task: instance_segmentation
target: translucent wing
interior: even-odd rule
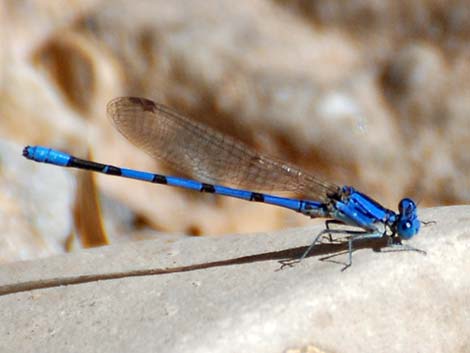
[[[327,195],[337,191],[338,186],[321,180],[316,177],[280,160],[262,155],[241,142],[216,130],[179,114],[167,107],[144,98],[128,97],[121,97],[110,101],[107,106],[107,114],[119,132],[135,145],[143,150],[156,159],[163,160],[176,170],[204,182],[235,186],[244,188],[254,191],[286,191],[293,192],[318,201],[327,201]]]

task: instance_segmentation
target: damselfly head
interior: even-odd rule
[[[403,239],[408,239],[412,237],[419,232],[420,226],[420,222],[417,215],[417,207],[414,201],[408,198],[403,198],[400,202],[398,206],[399,212],[399,216],[397,222],[396,230],[398,235]]]

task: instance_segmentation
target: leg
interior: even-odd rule
[[[329,234],[330,239],[332,242],[331,233],[332,232],[334,232],[334,230],[330,230],[327,224],[327,228],[318,233],[314,240],[308,248],[301,256],[298,260],[298,262],[300,262],[308,255],[315,245],[321,236],[326,233]]]
[[[317,234],[314,240],[305,252],[301,256],[299,259],[293,260],[295,259],[289,260],[281,261],[282,266],[279,268],[282,269],[286,266],[292,267],[295,263],[299,263],[305,258],[306,258],[313,249],[317,244],[319,240],[324,234],[328,234],[332,242],[331,234],[346,234],[350,235],[348,239],[348,262],[342,270],[343,271],[347,268],[351,266],[352,262],[352,255],[353,249],[352,242],[357,239],[371,237],[375,234],[363,230],[359,230],[355,231],[354,230],[334,229],[330,229],[328,228],[324,229]],[[331,222],[332,223],[339,224],[343,224],[342,222],[336,221]],[[382,237],[382,234],[380,234],[375,237]]]
[[[420,253],[424,255],[427,255],[426,251],[413,247],[407,244],[402,243],[400,238],[393,239],[395,238],[390,237],[387,246],[388,250],[380,250],[383,252],[405,251],[414,251]]]
[[[339,230],[336,230],[324,229],[318,233],[314,240],[309,247],[302,255],[299,259],[293,259],[285,260],[281,261],[281,265],[282,264],[280,268],[281,270],[286,266],[292,267],[295,263],[299,263],[308,255],[320,238],[320,237],[326,233],[330,234],[330,240],[331,238],[331,234],[329,233],[339,233]]]
[[[352,241],[357,238],[369,233],[365,231],[356,231],[350,230],[334,229],[336,230],[328,229],[324,229],[317,235],[315,239],[308,248],[299,259],[299,262],[303,260],[304,258],[308,256],[308,255],[316,244],[318,240],[323,234],[327,233],[331,236],[332,233],[339,234],[350,234],[351,236],[348,241],[349,242],[350,256],[352,259]]]
[[[344,225],[344,223],[340,221],[333,219],[329,219],[325,221],[325,226],[326,230],[330,230],[330,224],[333,224]],[[330,232],[328,232],[329,241],[332,242],[333,242],[333,240],[332,236]]]
[[[352,265],[352,259],[353,247],[352,245],[354,240],[359,239],[363,237],[367,234],[372,234],[365,232],[357,231],[353,233],[353,234],[348,240],[348,263],[340,270],[343,271],[345,270]]]
[[[348,240],[348,263],[340,270],[343,271],[345,270],[352,265],[352,253],[353,249],[352,244],[354,238],[352,237],[351,236]]]

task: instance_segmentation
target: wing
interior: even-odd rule
[[[164,161],[176,170],[193,177],[203,182],[234,186],[256,191],[286,191],[295,193],[314,200],[326,201],[329,194],[334,193],[339,189],[337,185],[323,181],[315,176],[283,161],[260,154],[241,142],[212,128],[181,115],[165,106],[144,98],[128,97],[121,97],[110,101],[107,106],[107,114],[119,132],[131,142],[154,158]]]

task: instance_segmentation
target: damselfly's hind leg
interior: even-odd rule
[[[335,232],[330,227],[331,224],[344,225],[344,223],[338,220],[333,219],[329,219],[325,221],[325,230],[329,230],[326,232],[324,233],[328,234],[328,238],[331,244],[334,241],[332,236],[331,232],[328,231],[330,230],[332,230],[334,234]]]
[[[355,239],[362,237],[369,233],[366,231],[359,231],[340,229],[332,229],[328,226],[331,224],[343,224],[342,222],[334,220],[327,220],[325,225],[325,229],[324,229],[317,234],[314,240],[300,258],[296,259],[290,259],[285,261],[281,261],[281,269],[287,266],[291,267],[295,264],[299,263],[308,256],[313,249],[319,242],[320,238],[326,234],[328,235],[328,239],[330,242],[334,242],[332,234],[344,234],[349,235],[348,240],[348,262],[342,271],[351,266],[352,262],[352,258],[353,246],[352,244]]]
[[[312,243],[306,251],[302,254],[300,258],[296,259],[289,259],[280,261],[281,265],[280,269],[282,270],[285,266],[291,267],[296,264],[299,263],[308,255],[315,245],[320,237],[325,234],[330,232],[332,230],[328,229],[323,229],[323,230],[319,232]],[[330,234],[330,238],[331,240],[331,236]]]

